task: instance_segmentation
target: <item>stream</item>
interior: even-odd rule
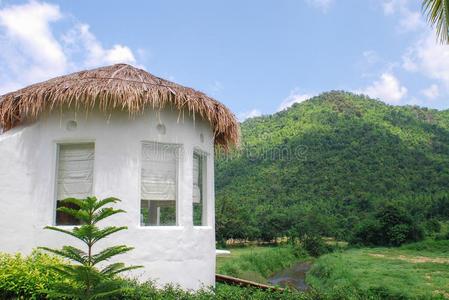
[[[278,285],[282,287],[287,287],[294,288],[300,291],[307,291],[309,288],[305,281],[306,277],[306,273],[308,272],[312,265],[310,262],[301,262],[289,268],[276,273],[268,279],[269,284]]]

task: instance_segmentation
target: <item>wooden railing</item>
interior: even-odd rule
[[[218,274],[216,274],[216,282],[218,282],[232,285],[236,285],[246,287],[251,287],[260,289],[265,290],[273,290],[282,291],[285,289],[277,287],[259,283],[230,276]]]

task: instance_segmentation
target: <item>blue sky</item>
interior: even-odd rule
[[[22,1],[0,0],[0,93],[5,93],[35,82],[78,70],[121,62],[129,63],[143,68],[156,75],[205,92],[227,105],[242,119],[256,115],[272,113],[325,91],[336,89],[364,93],[394,105],[413,104],[441,109],[449,109],[449,47],[437,44],[432,31],[421,16],[419,1],[413,0],[280,0],[214,1],[206,0],[100,1]]]

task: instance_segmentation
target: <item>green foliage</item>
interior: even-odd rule
[[[97,266],[116,256],[128,252],[134,248],[123,245],[113,246],[102,250],[94,254],[93,249],[94,245],[114,233],[127,229],[126,227],[109,226],[102,228],[97,227],[97,223],[113,215],[125,212],[122,210],[118,210],[105,205],[114,204],[121,200],[114,198],[107,198],[99,201],[96,197],[88,197],[85,199],[76,199],[70,198],[63,201],[72,204],[80,209],[75,209],[67,207],[59,207],[58,211],[68,214],[81,221],[82,225],[69,230],[59,227],[47,226],[46,229],[63,233],[74,237],[83,243],[86,247],[86,251],[70,246],[65,246],[60,249],[52,249],[45,247],[39,248],[76,263],[74,264],[60,264],[51,268],[68,280],[71,284],[67,284],[67,282],[56,284],[51,287],[50,296],[57,298],[65,297],[73,299],[96,299],[107,298],[120,292],[120,287],[115,279],[115,275],[132,269],[139,268],[139,266],[126,267],[123,263],[114,263],[104,266],[99,270]]]
[[[168,285],[162,289],[156,289],[153,283],[149,282],[141,284],[135,281],[125,281],[124,288],[121,294],[110,299],[113,300],[214,300],[240,300],[244,299],[259,300],[316,300],[323,299],[317,293],[313,291],[309,293],[300,293],[288,290],[284,291],[265,291],[258,289],[233,286],[222,284],[218,284],[214,290],[204,289],[200,290],[195,293],[183,290],[177,287]]]
[[[289,267],[301,260],[307,259],[307,253],[298,245],[294,246],[288,245],[289,246],[267,247],[262,247],[246,249],[245,248],[237,249],[232,249],[231,253],[237,252],[238,256],[229,258],[223,258],[224,262],[219,264],[216,271],[220,274],[229,275],[262,283],[266,283],[267,278],[274,273],[281,270]]]
[[[449,111],[440,111],[412,106],[390,106],[382,102],[346,92],[329,92],[275,114],[249,119],[241,124],[242,138],[242,148],[227,155],[216,154],[217,241],[232,238],[260,239],[268,241],[281,236],[300,236],[304,233],[348,239],[356,227],[387,201],[399,204],[420,225],[430,218],[440,221],[449,219]],[[400,226],[391,230],[395,240],[404,239],[404,229]]]
[[[46,291],[50,285],[55,282],[63,282],[63,277],[52,268],[61,264],[61,260],[34,250],[31,255],[25,257],[19,254],[13,255],[0,253],[0,299],[12,299],[16,298],[29,299],[46,299]]]
[[[378,211],[359,224],[355,231],[352,241],[353,244],[359,244],[371,246],[398,246],[405,243],[417,241],[423,239],[424,235],[423,231],[416,223],[409,213],[400,207],[390,203],[380,207]]]
[[[314,257],[318,257],[322,255],[333,251],[331,246],[326,244],[321,237],[312,235],[305,235],[300,238],[301,244],[304,249],[310,256]]]
[[[422,5],[423,10],[426,16],[427,20],[432,26],[436,28],[436,33],[440,41],[445,44],[449,43],[449,0],[423,0]]]
[[[49,288],[56,283],[68,283],[58,272],[54,270],[54,266],[60,266],[63,262],[58,259],[39,252],[34,252],[29,256],[0,254],[0,299],[27,299],[40,300],[47,299]],[[255,289],[238,287],[218,284],[216,288],[211,290],[205,288],[195,293],[183,290],[175,286],[167,286],[158,290],[152,282],[139,283],[139,281],[116,278],[116,284],[120,288],[117,293],[108,297],[108,299],[115,300],[207,300],[211,299],[224,300],[239,300],[243,299],[266,300],[320,299],[314,292],[307,294],[301,294],[291,291],[279,292],[263,291]]]
[[[448,241],[440,241],[426,240],[426,241],[405,245],[398,248],[376,248],[354,249],[325,255],[317,259],[308,274],[306,281],[316,289],[318,293],[329,299],[444,299],[449,292],[449,265],[440,261],[449,259]]]

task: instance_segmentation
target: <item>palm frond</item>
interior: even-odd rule
[[[423,0],[422,9],[425,15],[428,22],[431,26],[435,27],[437,36],[441,43],[449,43],[449,0]]]

